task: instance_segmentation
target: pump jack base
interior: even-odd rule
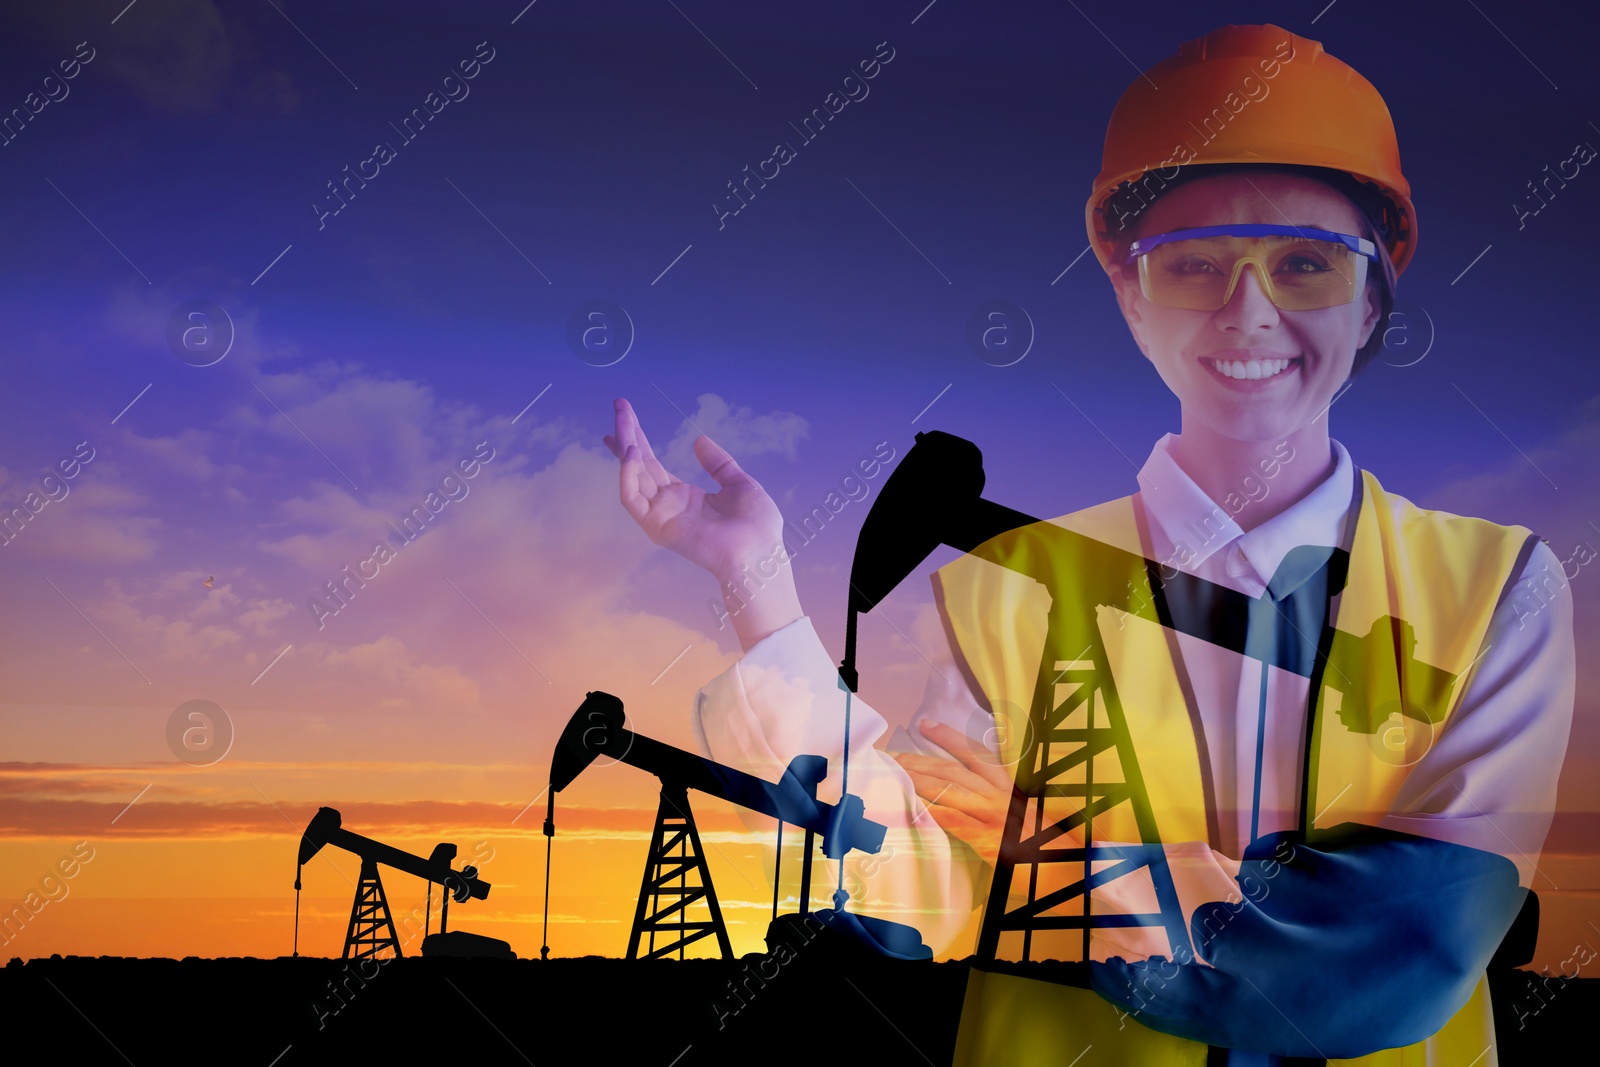
[[[813,911],[807,915],[789,914],[779,916],[770,922],[766,938],[769,952],[775,952],[780,943],[796,950],[813,943],[822,945],[826,954],[847,957],[867,956],[915,961],[932,959],[932,950],[922,942],[919,931],[915,927],[846,911],[826,908]]]
[[[424,938],[421,951],[424,957],[483,958],[516,959],[516,955],[506,941],[464,931],[454,930],[446,932],[430,934]]]

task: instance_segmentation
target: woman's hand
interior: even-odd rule
[[[929,810],[941,827],[973,848],[979,855],[992,862],[997,855],[1014,787],[1012,770],[995,762],[994,754],[975,748],[970,738],[946,724],[923,721],[921,730],[930,740],[958,756],[957,760],[906,753],[892,754],[909,775],[919,795],[929,804]]]
[[[722,489],[711,494],[668,473],[657,458],[630,404],[623,398],[615,402],[615,434],[604,437],[606,445],[621,461],[621,503],[654,543],[672,550],[721,578],[770,552],[781,539],[782,515],[767,493],[728,453],[705,436],[698,437],[693,445],[696,458]]]
[[[783,544],[781,511],[757,481],[741,469],[731,455],[702,434],[693,444],[696,459],[721,488],[711,494],[668,473],[657,458],[629,402],[619,398],[615,403],[615,433],[604,437],[606,445],[621,462],[620,493],[623,506],[655,544],[672,550],[717,577],[737,633],[746,649],[768,634],[802,616]],[[761,576],[747,583],[747,570],[758,570]]]

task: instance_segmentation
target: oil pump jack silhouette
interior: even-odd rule
[[[887,480],[862,526],[853,562],[841,680],[854,692],[857,615],[875,607],[941,544],[978,554],[1047,585],[1063,576],[1046,572],[1058,561],[1070,561],[1069,599],[1053,588],[1046,637],[976,955],[979,966],[998,960],[1001,934],[1021,933],[1021,959],[1028,960],[1036,931],[1081,930],[1081,960],[1090,960],[1090,935],[1094,928],[1161,926],[1172,948],[1190,945],[1188,928],[1102,640],[1082,650],[1063,646],[1060,632],[1094,633],[1099,608],[1113,608],[1245,655],[1251,597],[1181,571],[1168,575],[1152,560],[982,498],[985,481],[981,451],[970,441],[938,431],[924,431]],[[1400,710],[1408,718],[1437,723],[1456,676],[1413,658],[1415,639],[1409,622],[1383,616],[1360,638],[1325,625],[1321,634],[1301,635],[1295,670],[1309,671],[1310,690],[1319,693],[1325,678],[1357,678],[1379,653],[1400,656],[1407,684]],[[1096,913],[1091,906],[1093,888],[1144,869],[1155,891],[1156,911],[1145,913]],[[1531,959],[1538,921],[1538,900],[1531,891],[1492,965],[1517,966]],[[1384,726],[1390,706],[1374,707],[1359,685],[1342,694],[1339,718],[1349,730],[1370,734]],[[1096,844],[1093,819],[1119,805],[1130,807],[1139,842]],[[1296,548],[1325,570],[1329,597],[1344,589],[1350,559],[1345,549]],[[1027,525],[1035,552],[979,551],[986,542]],[[1050,864],[1077,867],[1075,882],[1040,892],[1041,874]],[[1046,813],[1051,800],[1076,802],[1066,815]],[[1060,845],[1060,838],[1081,827],[1082,846]],[[1300,807],[1306,811],[1311,774],[1304,774]],[[1011,906],[1019,880],[1026,883],[1020,904]],[[1135,603],[1135,583],[1153,595]],[[1121,777],[1100,774],[1113,761]]]
[[[996,960],[1001,932],[1021,931],[1023,960],[1029,958],[1034,931],[1081,928],[1085,960],[1092,927],[1163,926],[1173,944],[1187,944],[1187,928],[1103,649],[1096,648],[1087,666],[1047,641],[1040,676],[1075,685],[1069,698],[1055,703],[1056,685],[1038,685],[995,873],[978,947],[979,962]],[[649,936],[648,958],[664,955],[702,937],[716,936],[725,958],[731,951],[685,792],[690,787],[775,817],[786,822],[806,828],[800,914],[808,907],[814,834],[823,833],[824,855],[837,860],[852,848],[878,852],[886,828],[862,817],[862,801],[846,793],[836,807],[815,799],[828,762],[821,756],[797,756],[778,783],[770,783],[633,733],[624,727],[622,703],[611,695],[593,691],[566,726],[553,757],[545,835],[553,838],[554,796],[602,754],[659,775],[662,795],[627,955],[636,958],[642,937]],[[1040,520],[981,498],[985,478],[978,446],[951,434],[925,430],[891,474],[863,523],[852,567],[844,652],[838,683],[846,695],[843,729],[847,789],[850,709],[859,679],[856,663],[857,615],[875,607],[942,543],[970,553],[996,536]],[[832,914],[845,916],[856,939],[890,956],[930,958],[915,928],[846,913],[842,877]],[[1102,571],[1103,585],[1079,584],[1085,603],[1127,606],[1128,591],[1109,579],[1147,560],[1053,525],[1049,533],[1116,565]],[[1145,868],[1156,891],[1158,911],[1142,914],[1092,914],[1089,889]],[[1118,804],[1131,806],[1142,842],[1103,847],[1093,843],[1093,818]],[[1052,864],[1079,864],[1083,876],[1063,889],[1038,893],[1040,869]],[[1122,778],[1097,780],[1091,768],[1103,752],[1115,753]],[[1076,812],[1046,821],[1046,801],[1065,796],[1082,798]],[[1021,906],[1006,910],[1019,870],[1027,872],[1027,895]],[[709,905],[710,921],[688,923],[683,911],[697,900]],[[1168,624],[1198,633],[1208,625],[1192,611]],[[1083,847],[1052,847],[1051,842],[1082,826]],[[1099,706],[1103,715],[1087,714],[1082,728],[1066,724],[1069,715]],[[1079,914],[1059,913],[1081,897]],[[678,938],[657,947],[657,934]],[[1060,604],[1060,611],[1082,609],[1082,604]]]
[[[1021,931],[1023,960],[1030,958],[1033,932],[1050,929],[1082,929],[1083,959],[1088,960],[1090,930],[1095,927],[1162,925],[1173,944],[1187,943],[1187,928],[1103,648],[1091,647],[1091,665],[1047,640],[1039,678],[1066,683],[1037,685],[977,949],[979,962],[995,961],[1002,932]],[[883,486],[861,529],[852,568],[841,679],[853,692],[859,683],[855,659],[858,614],[872,610],[941,544],[971,553],[996,536],[1041,520],[981,497],[985,482],[981,452],[972,442],[940,431],[923,431]],[[1156,913],[1093,915],[1089,889],[1140,869],[1148,870],[1158,905]],[[1103,847],[1093,844],[1093,818],[1116,804],[1130,805],[1143,842],[1135,846]],[[1082,877],[1064,888],[1038,895],[1041,868],[1053,864],[1079,864]],[[1121,780],[1096,780],[1097,755],[1112,752],[1120,765]],[[1081,804],[1064,818],[1047,818],[1046,800],[1063,797],[1081,797]],[[1109,583],[1104,589],[1083,590],[1095,602],[1116,605],[1128,592]],[[1028,873],[1026,897],[1020,907],[1007,908],[1019,870]],[[1083,847],[1051,846],[1053,842],[1081,826]],[[1091,541],[1072,531],[1052,527],[1065,541]],[[1078,914],[1044,914],[1082,900]],[[1067,726],[1068,717],[1085,710],[1083,726]],[[1073,690],[1063,702],[1054,700],[1060,687]],[[1096,554],[1117,550],[1093,541]]]
[[[1027,526],[1042,552],[988,554],[993,561],[1051,587],[1050,560],[1072,561],[1070,597],[1051,596],[1049,624],[976,953],[979,966],[999,960],[1001,934],[1020,934],[1021,959],[1029,960],[1036,932],[1081,930],[1081,959],[1089,960],[1092,929],[1160,926],[1172,948],[1190,945],[1187,923],[1103,642],[1069,649],[1060,634],[1094,632],[1098,610],[1109,607],[1243,654],[1252,597],[1180,571],[1168,576],[1150,559],[985,499],[982,454],[974,443],[947,433],[924,430],[885,483],[861,528],[851,573],[840,687],[846,693],[843,750],[848,784],[849,716],[859,679],[856,663],[857,617],[876,606],[942,544],[976,555],[988,541]],[[807,829],[800,914],[808,907],[814,834],[822,833],[825,856],[839,860],[852,848],[878,852],[886,828],[863,817],[861,800],[846,792],[833,807],[815,798],[828,763],[822,756],[797,756],[778,784],[764,781],[626,730],[620,700],[594,691],[566,726],[553,760],[545,836],[553,837],[554,795],[602,753],[658,775],[664,788],[629,947],[630,959],[648,933],[652,958],[715,934],[725,957],[731,953],[684,790],[694,788],[776,817],[791,823]],[[1381,617],[1360,639],[1325,628],[1299,656],[1316,693],[1329,666],[1356,677],[1374,647],[1392,654],[1398,632],[1409,677],[1420,680],[1421,702],[1405,701],[1404,715],[1432,720],[1436,695],[1447,693],[1456,678],[1410,657],[1414,642],[1405,621]],[[915,928],[845,913],[842,883],[832,911],[857,939],[883,954],[926,959],[931,955]],[[1157,906],[1150,912],[1095,912],[1092,890],[1141,871],[1147,872]],[[1339,716],[1350,729],[1371,733],[1385,718],[1358,690],[1344,694]],[[1094,819],[1126,804],[1139,841],[1096,843]],[[1325,548],[1318,551],[1329,597],[1342,591],[1348,572],[1348,552]],[[1532,956],[1526,921],[1537,922],[1537,900],[1532,895],[1504,948]],[[682,909],[702,898],[710,905],[711,922],[686,923]],[[1137,604],[1128,575],[1140,574],[1152,596]],[[1052,890],[1051,867],[1077,879]],[[671,931],[680,939],[657,948],[655,936]],[[1060,840],[1081,828],[1081,845]],[[1012,902],[1018,882],[1025,884],[1019,905]]]
[[[661,782],[660,800],[626,957],[640,958],[641,941],[648,939],[643,958],[662,958],[706,937],[714,936],[724,959],[734,957],[687,795],[693,789],[778,819],[779,855],[783,825],[789,822],[805,831],[798,916],[778,916],[776,887],[769,943],[789,925],[810,915],[813,856],[818,835],[824,856],[839,861],[853,848],[874,854],[881,849],[887,827],[865,817],[863,799],[846,791],[836,805],[817,799],[817,786],[827,775],[827,759],[814,755],[796,755],[776,784],[628,730],[622,700],[598,690],[588,694],[563,731],[553,754],[544,831],[547,841],[545,918],[548,931],[549,852],[554,834],[554,798],[601,755],[655,774]],[[833,907],[814,914],[842,939],[881,954],[908,959],[932,958],[915,927],[845,911],[847,893],[836,892]],[[708,920],[689,921],[688,908],[703,902],[711,914]],[[548,958],[548,933],[540,957]]]
[[[297,859],[294,956],[298,956],[299,898],[302,887],[301,869],[326,846],[339,848],[362,858],[342,955],[345,959],[360,959],[388,952],[397,958],[404,954],[378,870],[381,864],[425,880],[429,888],[429,911],[434,883],[444,888],[439,932],[425,935],[421,950],[424,956],[455,956],[515,958],[507,941],[461,931],[446,931],[450,896],[463,904],[472,899],[486,899],[491,885],[478,877],[477,868],[469,864],[457,871],[451,865],[458,852],[454,843],[439,843],[425,859],[343,828],[339,810],[321,806],[302,835]]]
[[[1021,762],[977,955],[994,961],[1002,930],[1021,930],[1026,960],[1033,930],[1081,926],[1086,959],[1090,926],[1163,925],[1171,938],[1188,936],[1123,716],[1101,651],[1092,668],[1066,672],[1066,680],[1079,682],[1075,695],[1060,706],[1034,708],[1029,735],[1041,742]],[[622,704],[609,694],[592,692],[567,725],[553,755],[545,836],[553,837],[554,796],[602,753],[659,775],[663,793],[627,954],[635,959],[642,936],[651,939],[647,957],[664,955],[700,938],[715,935],[725,957],[732,955],[685,792],[690,787],[773,816],[786,821],[806,828],[800,914],[809,902],[814,833],[824,832],[824,854],[837,860],[852,848],[878,852],[885,828],[861,817],[862,801],[846,793],[836,808],[816,800],[816,784],[825,776],[827,761],[821,756],[799,756],[776,785],[633,733],[623,726]],[[838,682],[846,694],[843,749],[848,767],[850,706],[859,682],[856,660],[857,614],[871,610],[942,543],[969,552],[998,534],[1039,520],[981,498],[984,481],[981,453],[974,444],[944,432],[918,432],[916,443],[892,473],[863,523],[852,567],[844,656]],[[1161,909],[1155,914],[1091,916],[1085,889],[1142,867],[1148,867]],[[1093,815],[1117,803],[1132,804],[1144,845],[1103,850],[1091,844]],[[856,916],[873,936],[858,939],[909,959],[931,957],[914,928]],[[1121,756],[1122,782],[1064,783],[1085,761],[1108,748]],[[1075,886],[1040,897],[1034,893],[1039,865],[1081,863],[1084,876]],[[1092,714],[1085,729],[1065,729],[1061,721],[1099,693],[1110,715],[1109,725],[1099,729]],[[1061,822],[1043,823],[1043,801],[1071,790],[1084,797],[1080,810]],[[1025,905],[1006,913],[1008,892],[1017,867],[1033,868]],[[1086,832],[1083,848],[1048,848],[1048,843],[1081,824]],[[683,910],[700,899],[709,904],[710,921],[687,923]],[[1040,915],[1080,896],[1085,898],[1081,916]],[[1076,751],[1051,759],[1051,745],[1077,744]],[[1033,833],[1024,839],[1020,833],[1029,810],[1035,811]],[[657,948],[654,937],[671,931],[678,939]],[[1116,588],[1094,597],[1102,602],[1127,593]],[[842,877],[834,913],[844,914]],[[1047,646],[1044,667],[1062,658]],[[1117,861],[1111,869],[1092,867],[1106,858]],[[547,839],[546,914],[548,910],[549,844]]]

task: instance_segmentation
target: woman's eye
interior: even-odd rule
[[[1287,256],[1280,263],[1278,269],[1280,273],[1299,274],[1311,274],[1327,272],[1333,269],[1326,259],[1314,253],[1298,253]]]
[[[1209,258],[1197,255],[1188,255],[1172,259],[1166,267],[1170,273],[1179,274],[1193,274],[1216,273],[1217,267]]]

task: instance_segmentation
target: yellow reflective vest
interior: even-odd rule
[[[935,584],[940,611],[969,683],[996,716],[1002,758],[1020,763],[1032,759],[1039,726],[1069,695],[1064,672],[1090,662],[1110,669],[1109,697],[1120,704],[1160,843],[1212,841],[1194,716],[1158,605],[1163,572],[1155,566],[1132,496],[1002,534],[938,571]],[[1528,529],[1422,509],[1385,492],[1370,472],[1362,471],[1344,586],[1331,600],[1312,689],[1301,827],[1313,849],[1321,832],[1347,822],[1375,826],[1385,815],[1420,754],[1406,750],[1406,738],[1437,736],[1462,698],[1497,604],[1536,541]],[[956,1064],[1204,1065],[1208,1046],[1152,1030],[1089,990],[974,969],[967,987]],[[1470,1062],[1492,1044],[1493,1026],[1486,981],[1480,980],[1474,993],[1447,1024],[1425,1042],[1335,1062],[1379,1066]],[[1094,841],[1148,842],[1125,803],[1094,817]],[[1116,774],[1113,752],[1090,760],[1095,774]],[[1478,1064],[1494,1063],[1492,1050]]]

